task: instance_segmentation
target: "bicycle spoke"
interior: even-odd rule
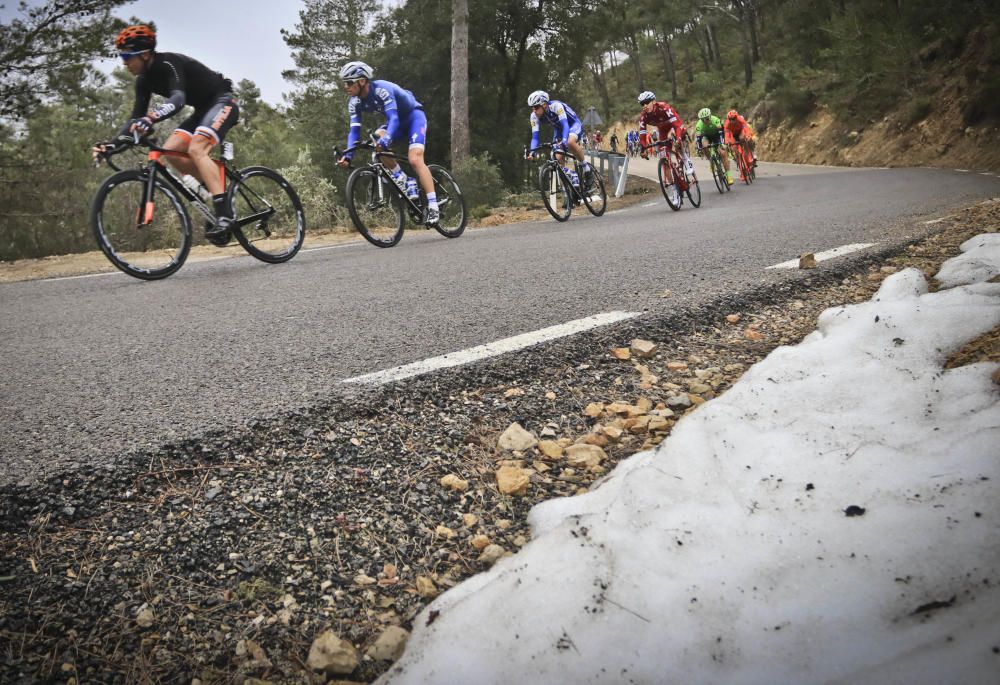
[[[266,262],[277,263],[289,260],[298,252],[304,240],[305,220],[301,202],[291,185],[276,172],[265,167],[251,167],[241,171],[239,180],[234,183],[229,192],[236,220],[235,236],[242,246],[253,256]]]
[[[347,187],[348,209],[353,222],[365,239],[378,247],[391,247],[398,243],[403,234],[405,222],[401,201],[393,187],[372,168],[359,168],[349,177]]]

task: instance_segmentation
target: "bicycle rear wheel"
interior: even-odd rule
[[[162,279],[176,272],[183,264],[189,253],[192,240],[190,219],[180,197],[172,188],[158,181],[154,186],[153,202],[148,206],[143,207],[143,197],[147,180],[146,171],[135,169],[121,171],[106,179],[98,190],[92,203],[90,214],[92,229],[100,249],[114,266],[131,276],[145,280]]]
[[[592,215],[597,216],[603,215],[607,206],[607,193],[602,179],[600,174],[597,170],[592,168],[590,173],[590,177],[584,181],[585,187],[583,194],[584,203]]]
[[[245,168],[239,172],[240,178],[231,184],[226,196],[234,211],[235,220],[234,237],[247,252],[259,260],[269,263],[283,263],[294,257],[303,244],[305,231],[305,217],[301,202],[294,188],[278,173],[268,168],[259,166]]]
[[[432,176],[440,214],[439,223],[433,227],[442,235],[448,238],[456,238],[463,233],[467,223],[467,204],[460,188],[457,183],[447,170],[439,165],[432,164],[428,166]]]
[[[749,185],[752,181],[750,178],[749,172],[746,160],[744,156],[744,151],[741,146],[736,148],[735,155],[737,159],[737,162],[741,179],[745,184]]]
[[[354,171],[348,179],[346,190],[348,211],[357,229],[370,243],[379,247],[390,247],[396,245],[402,237],[405,223],[402,201],[395,188],[373,168],[363,167]]]
[[[682,199],[674,171],[669,161],[669,157],[662,157],[658,164],[658,173],[661,190],[668,204],[672,210],[676,211],[681,209]]]
[[[567,180],[554,166],[548,164],[541,167],[539,180],[542,199],[547,210],[558,222],[566,221],[571,215],[573,203],[572,192]]]

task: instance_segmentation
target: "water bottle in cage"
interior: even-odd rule
[[[221,157],[223,160],[230,161],[234,158],[234,145],[230,142],[227,141],[222,143]]]
[[[195,177],[189,174],[184,174],[181,179],[184,185],[201,199],[205,203],[211,204],[212,200],[212,195]]]

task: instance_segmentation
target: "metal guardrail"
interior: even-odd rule
[[[618,153],[596,150],[587,150],[586,155],[591,163],[609,182],[614,191],[614,197],[621,197],[624,193],[628,170],[629,159],[627,155]]]

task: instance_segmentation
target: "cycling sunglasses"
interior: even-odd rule
[[[120,52],[119,55],[123,62],[126,62],[132,58],[139,55],[150,51],[148,49],[144,50],[130,52]]]
[[[352,86],[358,83],[360,79],[353,79],[351,80],[344,80],[343,83],[346,86]]]

